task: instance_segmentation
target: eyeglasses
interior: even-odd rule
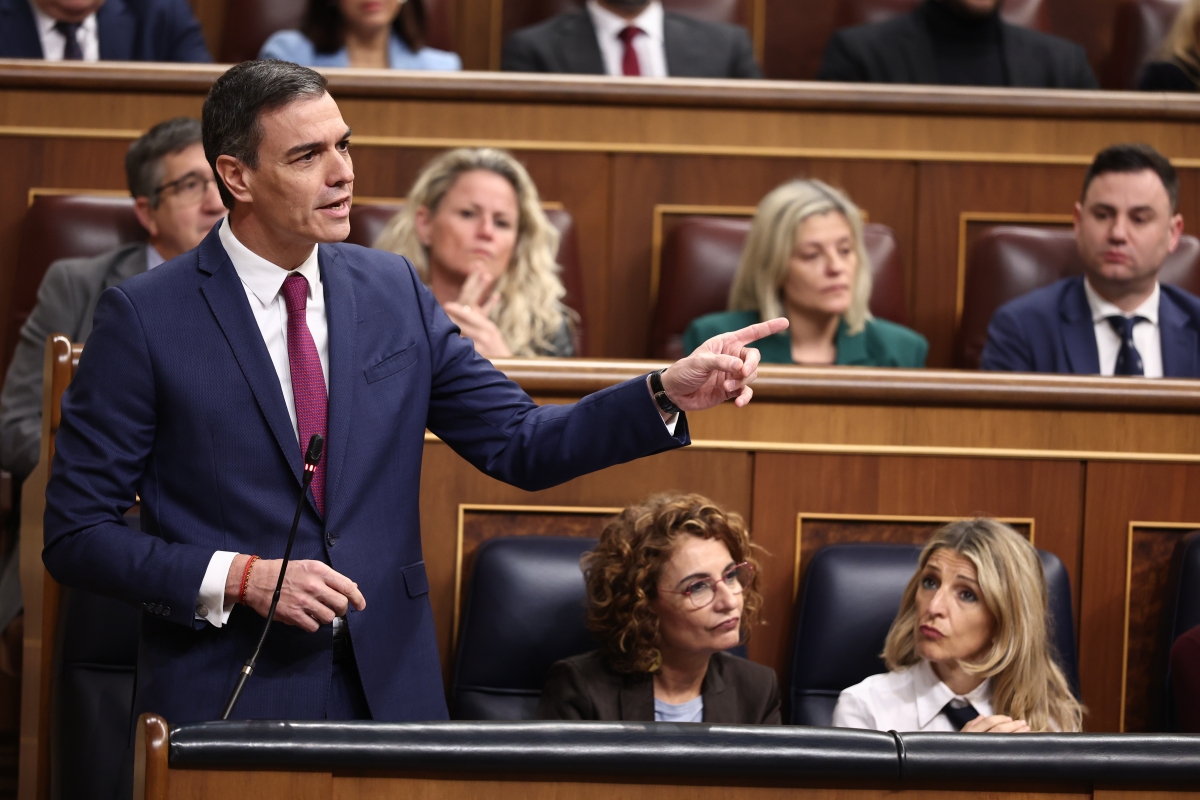
[[[732,566],[723,573],[719,579],[705,578],[696,580],[682,590],[675,590],[659,589],[664,593],[681,594],[687,597],[693,607],[698,609],[706,607],[714,601],[718,583],[723,583],[733,595],[741,594],[752,581],[755,573],[755,568],[746,561]]]
[[[164,184],[155,188],[155,199],[170,189],[182,203],[193,204],[201,202],[208,190],[209,185],[215,182],[215,177],[204,177],[195,173],[189,173],[178,179]]]

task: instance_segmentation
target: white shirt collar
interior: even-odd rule
[[[219,237],[239,277],[261,304],[266,307],[273,303],[278,295],[284,281],[292,272],[272,263],[253,252],[238,240],[231,230],[228,216],[220,222]],[[312,251],[306,260],[293,271],[304,276],[308,281],[309,299],[313,298],[315,290],[321,285],[318,258],[318,246],[314,243]]]
[[[957,699],[964,704],[969,703],[978,708],[984,703],[990,704],[991,688],[989,678],[973,690],[965,695],[957,695],[943,682],[939,679],[927,660],[923,659],[909,669],[913,669],[913,687],[916,697],[918,720],[918,729],[922,730],[940,713],[947,703]]]
[[[652,40],[659,43],[663,42],[664,11],[660,1],[655,0],[634,19],[628,20],[604,8],[595,0],[587,0],[587,10],[600,39],[616,39],[624,28],[631,25],[640,29]]]
[[[146,258],[147,262],[147,271],[151,270],[165,262],[165,259],[153,245],[148,243],[147,246]]]
[[[33,12],[39,36],[43,36],[52,32],[58,21],[43,12],[33,0],[28,1]],[[81,24],[81,31],[86,35],[92,35],[96,30],[97,23],[95,11],[85,18]]]
[[[1160,286],[1157,280],[1151,294],[1142,304],[1131,313],[1127,313],[1103,298],[1091,287],[1090,282],[1085,278],[1084,284],[1085,292],[1094,323],[1098,323],[1114,315],[1129,317],[1140,316],[1144,318],[1154,325],[1158,327],[1160,298]]]

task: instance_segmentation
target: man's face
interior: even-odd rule
[[[76,23],[81,22],[101,7],[105,0],[35,0],[38,9],[55,20]]]
[[[991,14],[1000,4],[1001,0],[943,0],[941,1],[957,9],[962,12],[973,15],[984,16]]]
[[[160,160],[161,173],[157,208],[152,205],[149,198],[136,198],[136,209],[139,220],[150,234],[151,242],[165,259],[170,259],[196,247],[217,221],[225,216],[226,210],[221,201],[211,168],[205,158],[202,145],[198,142],[178,152],[166,155]]]
[[[242,188],[230,187],[237,200],[251,204],[255,218],[274,247],[287,248],[311,247],[314,243],[341,242],[349,233],[349,219],[354,177],[349,145],[350,130],[342,118],[336,102],[326,93],[317,98],[302,99],[262,115],[259,121],[263,136],[258,152],[258,166],[252,169],[241,165]]]
[[[1146,290],[1152,287],[1164,260],[1177,247],[1183,226],[1182,216],[1171,212],[1169,196],[1161,180],[1155,172],[1149,169],[1131,173],[1103,173],[1092,180],[1083,199],[1075,208],[1075,231],[1078,249],[1084,263],[1089,280],[1095,289],[1108,297]]]

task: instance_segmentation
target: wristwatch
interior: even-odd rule
[[[654,399],[657,405],[664,413],[671,414],[681,413],[683,411],[671,401],[664,388],[661,377],[662,373],[666,371],[666,368],[650,373],[649,377],[650,385]]]

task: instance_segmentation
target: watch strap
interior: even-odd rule
[[[667,368],[650,373],[649,380],[654,400],[657,405],[664,413],[671,414],[681,413],[683,411],[671,401],[666,392],[663,385],[661,375]]]

